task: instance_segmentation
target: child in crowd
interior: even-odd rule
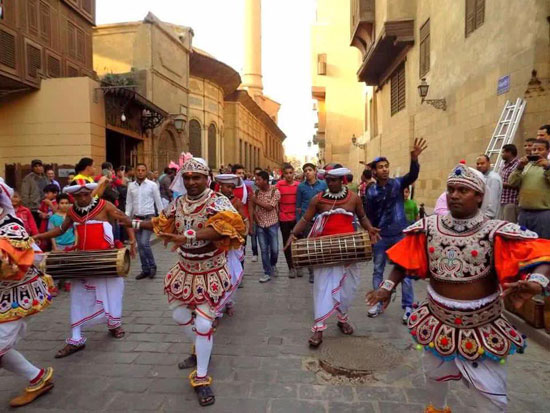
[[[57,207],[57,211],[50,217],[48,230],[61,226],[65,219],[67,211],[70,207],[70,201],[68,195],[63,192],[56,197]],[[53,239],[52,240],[52,251],[62,251],[75,245],[75,234],[73,228],[71,227],[63,234]]]
[[[417,221],[419,213],[417,202],[411,199],[410,198],[410,188],[406,187],[403,191],[405,216],[409,225],[410,225]]]
[[[16,216],[23,221],[25,229],[30,236],[38,235],[38,229],[35,221],[30,209],[22,205],[20,194],[18,192],[14,192],[11,198],[12,204],[15,210]]]
[[[44,187],[44,198],[41,202],[39,209],[40,216],[42,220],[39,229],[41,233],[46,232],[48,228],[49,219],[57,210],[57,205],[56,198],[59,193],[58,187],[54,184],[49,184]]]
[[[49,218],[48,231],[56,227],[60,227],[65,220],[66,214],[71,205],[68,194],[62,193],[56,196],[57,211]],[[74,246],[76,242],[76,239],[73,227],[71,227],[63,234],[51,240],[52,246],[52,251],[63,251]],[[56,296],[58,292],[58,288],[64,288],[68,291],[70,290],[70,283],[60,280],[53,291]]]

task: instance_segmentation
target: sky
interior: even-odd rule
[[[310,53],[310,29],[315,17],[315,0],[262,0],[262,62],[264,94],[282,104],[279,114],[279,126],[287,136],[284,143],[286,155],[312,156],[315,149],[307,147],[307,141],[311,140],[314,133],[314,116],[311,94]],[[207,52],[242,73],[244,49],[243,32],[244,0],[96,0],[96,24],[102,24],[142,20],[150,11],[162,20],[171,23],[192,27],[194,32],[193,45]]]

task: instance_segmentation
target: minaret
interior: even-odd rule
[[[245,16],[244,27],[245,57],[241,88],[248,90],[249,95],[253,98],[259,95],[263,95],[262,70],[261,24],[261,0],[245,0]]]

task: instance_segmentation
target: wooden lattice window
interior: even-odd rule
[[[429,72],[430,68],[430,19],[428,19],[420,29],[420,45],[419,50],[420,54],[419,73],[421,79]]]
[[[54,78],[56,78],[61,77],[61,63],[59,59],[51,55],[47,55],[47,66],[48,76]]]
[[[69,21],[67,23],[67,47],[68,55],[71,57],[76,58],[77,50],[77,28],[74,24]]]
[[[76,56],[79,61],[84,62],[85,60],[85,39],[84,32],[82,29],[78,28],[76,30]]]
[[[405,108],[406,100],[406,92],[405,69],[405,65],[403,62],[394,72],[391,76],[390,82],[391,84],[391,114],[392,116],[400,111]]]
[[[40,33],[41,37],[45,42],[49,44],[51,37],[51,23],[50,6],[44,2],[40,2]]]
[[[93,10],[92,9],[92,0],[82,0],[82,9],[87,13],[90,15],[92,15]]]
[[[466,4],[465,17],[465,36],[468,37],[471,33],[477,29],[484,23],[485,7],[485,0],[465,0]]]
[[[36,78],[38,77],[38,71],[40,71],[42,67],[41,50],[33,45],[27,44],[26,48],[27,62],[27,73],[29,77]]]
[[[79,77],[79,72],[78,68],[71,65],[67,65],[67,77]]]
[[[28,0],[27,5],[27,20],[29,32],[33,34],[38,35],[39,30],[38,19],[38,6],[36,0]]]
[[[0,64],[7,66],[13,69],[16,69],[16,45],[15,36],[8,32],[0,29]]]

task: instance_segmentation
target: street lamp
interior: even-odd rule
[[[427,95],[429,90],[429,86],[427,83],[425,78],[421,78],[421,82],[418,86],[418,91],[421,98],[421,103],[426,103],[432,105],[434,108],[439,109],[446,111],[446,98],[440,99],[425,99]]]
[[[364,149],[366,145],[364,144],[358,144],[357,142],[357,138],[354,133],[351,139],[353,146],[358,147],[360,149]]]
[[[184,131],[186,124],[187,120],[185,116],[181,114],[178,114],[178,115],[174,117],[174,126],[178,133],[180,133]]]

